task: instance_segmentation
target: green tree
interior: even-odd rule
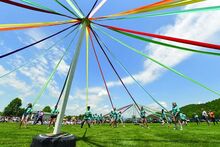
[[[21,116],[22,115],[21,112],[22,100],[19,98],[15,98],[15,99],[11,101],[8,105],[9,106],[6,106],[3,112],[3,115],[6,116]]]
[[[4,113],[0,112],[0,116],[4,115],[2,114]]]
[[[51,106],[46,106],[45,108],[44,106],[43,112],[51,112],[52,111],[50,107]]]

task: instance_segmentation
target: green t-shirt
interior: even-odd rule
[[[90,110],[89,110],[85,112],[84,117],[85,120],[89,120],[92,119],[92,114]]]
[[[140,113],[140,115],[142,118],[145,117],[146,112],[144,111],[146,110],[141,110]]]
[[[59,112],[58,109],[54,109],[51,111],[51,115],[58,115]]]
[[[186,115],[182,113],[180,113],[180,116],[181,120],[186,120]]]
[[[166,118],[166,113],[164,111],[161,115],[161,116],[163,119]]]
[[[196,115],[193,117],[197,119],[198,117],[197,113]]]
[[[175,115],[180,112],[180,110],[178,106],[176,106],[172,108],[172,114]]]
[[[118,112],[117,111],[113,111],[112,115],[113,113],[113,118],[116,119],[118,118]]]
[[[119,119],[123,118],[122,117],[121,113],[119,113],[118,116]]]
[[[33,110],[31,109],[33,108],[28,107],[25,112],[27,114],[31,114]]]

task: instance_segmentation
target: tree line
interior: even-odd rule
[[[0,116],[12,116],[21,117],[23,114],[25,110],[26,109],[22,107],[22,100],[20,98],[16,98],[14,99],[4,108],[3,112],[0,112]],[[51,112],[51,110],[50,106],[47,106],[41,111],[46,112]]]

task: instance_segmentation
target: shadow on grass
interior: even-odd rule
[[[128,146],[126,147],[132,146],[145,145],[143,146],[151,145],[155,143],[156,144],[170,143],[171,144],[182,144],[205,145],[203,146],[208,145],[213,144],[211,145],[220,144],[220,141],[201,140],[193,138],[188,138],[181,136],[176,135],[178,134],[168,134],[170,135],[165,134],[155,135],[162,138],[154,139],[138,139],[126,138],[126,135],[125,138],[118,138],[114,139],[108,138],[104,139],[102,138],[100,139],[94,136],[86,136],[87,132],[87,129],[86,129],[82,137],[77,137],[77,142],[80,141],[82,141],[90,146],[93,146],[102,147],[110,145],[117,146]]]
[[[88,144],[89,145],[91,145],[99,147],[104,147],[104,145],[97,143],[99,142],[94,141],[93,142],[91,137],[86,137],[87,129],[87,127],[82,137],[77,137],[77,141],[82,141]]]

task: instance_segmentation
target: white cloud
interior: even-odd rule
[[[34,93],[33,92],[33,91],[30,85],[25,82],[20,80],[19,79],[16,74],[17,73],[13,73],[11,74],[6,78],[2,78],[0,81],[0,85],[4,87],[10,87],[16,89],[18,92],[19,90],[19,95],[20,95],[25,98],[26,97]],[[8,72],[1,64],[0,67],[0,73],[6,73]]]
[[[195,13],[180,15],[176,17],[175,23],[161,28],[160,28],[158,33],[164,35],[178,37],[182,38],[208,42],[211,41],[216,42],[216,35],[220,30],[219,25],[220,27],[220,21],[218,21],[220,16],[220,12],[214,12],[216,13],[209,12],[204,13]],[[149,56],[154,58],[158,60],[166,65],[173,67],[184,61],[184,60],[188,58],[193,54],[187,52],[181,51],[152,44],[150,44],[145,48],[149,54]],[[148,84],[159,78],[165,71],[162,67],[148,60],[144,61],[144,69],[141,71],[133,75],[137,80],[143,84]],[[219,1],[212,0],[201,3],[187,6],[183,9],[187,9],[208,6],[219,5],[220,3]],[[111,81],[107,83],[109,87],[120,86],[122,84],[118,81]],[[124,77],[123,79],[124,83],[128,84],[132,84],[135,82],[129,77]],[[157,110],[162,109],[155,103],[148,106]],[[166,102],[161,102],[162,105],[166,107],[168,106]],[[77,98],[85,98],[85,95],[81,95]],[[210,23],[204,23],[208,21]],[[173,43],[176,44],[178,43]]]
[[[65,60],[62,60],[59,67],[58,66],[58,70],[59,74],[63,75],[67,75],[68,69],[69,71],[69,66],[66,62]]]
[[[156,103],[152,103],[145,106],[149,107],[151,110],[156,111],[161,111],[161,107],[157,104]],[[163,106],[163,107],[168,108],[168,106],[167,102],[161,101],[158,102]]]
[[[100,87],[90,87],[89,90],[89,98],[88,102],[90,106],[94,107],[98,104],[105,98],[107,99],[107,93],[105,89],[106,88]],[[73,95],[71,99],[74,99],[72,100],[77,99],[84,100],[85,102],[86,98],[86,89],[77,89],[74,96]]]
[[[194,13],[179,15],[176,18],[175,23],[164,27],[160,28],[158,33],[164,35],[189,39],[208,42],[212,41],[213,42],[217,42],[217,38],[216,36],[220,31],[220,21],[218,21],[220,16],[220,12],[215,11],[215,13],[211,12],[199,13]],[[190,57],[192,53],[182,51],[153,44],[149,44],[146,48],[146,52],[148,52],[149,56],[155,59],[168,66],[173,67],[184,61],[186,59]],[[159,78],[163,74],[165,70],[164,68],[149,60],[144,61],[144,69],[141,71],[133,75],[136,79],[143,84],[148,84]],[[210,0],[202,3],[187,6],[183,9],[188,9],[193,8],[209,6],[215,6],[220,4],[220,1]],[[132,84],[135,82],[129,77],[124,77],[123,80],[126,84]],[[107,84],[112,87],[120,85],[120,81],[112,81]],[[167,40],[162,42],[168,42]],[[177,44],[176,42],[171,44]]]

